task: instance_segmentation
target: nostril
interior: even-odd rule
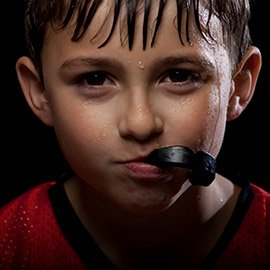
[[[163,121],[158,117],[154,113],[148,109],[144,109],[141,107],[137,107],[135,111],[124,114],[121,117],[119,128],[120,135],[124,137],[132,137],[138,140],[146,140],[150,139],[154,137],[159,137],[163,130]]]

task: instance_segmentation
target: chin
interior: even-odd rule
[[[131,197],[125,199],[124,198],[122,202],[118,201],[118,206],[119,206],[126,211],[131,212],[129,213],[144,214],[157,214],[167,210],[169,208],[174,204],[177,199],[175,196],[171,197],[172,196],[154,196],[152,193],[150,197],[149,193],[148,195],[137,197],[139,196],[133,197],[129,196]]]

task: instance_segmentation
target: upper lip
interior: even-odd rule
[[[147,157],[150,153],[150,152],[146,155],[138,155],[134,157],[126,159],[127,160],[122,160],[121,163],[125,163],[138,162],[143,162],[147,163],[145,161]]]

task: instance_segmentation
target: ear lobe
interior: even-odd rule
[[[261,54],[258,48],[252,46],[243,57],[237,68],[237,69],[233,78],[231,95],[229,101],[227,115],[227,120],[229,121],[234,119],[238,117],[243,111],[249,103],[253,96],[261,67]]]
[[[49,104],[43,85],[40,81],[39,74],[32,61],[29,57],[23,57],[19,58],[16,64],[16,70],[18,79],[22,90],[26,100],[28,104],[37,117],[41,119],[44,123],[50,126],[53,126],[53,121]]]

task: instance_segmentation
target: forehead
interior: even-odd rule
[[[222,41],[221,26],[219,21],[213,16],[210,22],[211,34],[214,37],[215,41],[207,36],[204,38],[196,26],[191,13],[189,17],[189,36],[190,42],[187,42],[184,24],[181,27],[181,32],[184,43],[183,45],[180,40],[176,21],[177,14],[176,1],[172,0],[168,0],[164,8],[163,13],[153,46],[151,46],[151,42],[156,24],[159,11],[159,5],[153,5],[149,14],[146,34],[148,42],[146,48],[143,50],[144,30],[144,13],[143,6],[137,7],[134,27],[130,31],[127,24],[128,15],[124,5],[122,6],[113,31],[111,31],[114,20],[114,8],[113,1],[104,0],[100,6],[96,9],[91,22],[80,39],[76,41],[71,41],[77,26],[76,24],[77,18],[73,18],[72,22],[60,31],[56,28],[49,27],[45,37],[45,41],[41,55],[43,67],[48,66],[49,62],[57,66],[71,59],[90,57],[108,57],[124,62],[128,59],[132,61],[140,61],[143,59],[146,66],[151,64],[157,58],[176,58],[184,56],[190,59],[200,59],[199,61],[211,63],[212,67],[222,66],[225,62],[228,67],[231,65],[227,50]],[[208,18],[206,9],[199,9],[203,12],[201,14],[203,21]],[[130,50],[129,43],[132,31],[132,42],[133,46]],[[109,36],[111,36],[105,46],[100,47]],[[204,31],[204,25],[202,25],[202,31]]]
[[[140,81],[146,81],[154,77],[163,69],[170,67],[182,67],[198,71],[204,70],[204,73],[213,74],[213,78],[218,79],[225,78],[221,80],[226,82],[232,71],[232,65],[228,50],[222,42],[222,38],[220,22],[213,17],[211,21],[212,35],[215,37],[216,41],[204,39],[192,21],[189,26],[190,38],[191,42],[182,44],[179,39],[177,26],[175,22],[176,13],[176,8],[175,1],[168,1],[158,30],[154,45],[150,46],[149,41],[143,50],[143,13],[138,12],[135,23],[133,46],[131,50],[129,47],[129,35],[125,20],[127,14],[125,10],[121,11],[113,33],[107,44],[101,48],[99,47],[109,35],[112,25],[113,17],[111,2],[106,0],[97,9],[90,25],[86,30],[85,34],[76,42],[72,41],[72,38],[76,25],[74,21],[65,28],[60,31],[55,30],[55,28],[49,27],[45,37],[45,40],[41,55],[42,70],[46,78],[52,78],[58,81],[58,75],[63,68],[67,66],[66,70],[76,70],[77,73],[85,73],[95,69],[104,69],[125,79],[134,82],[134,86]],[[153,9],[153,13],[149,16],[149,25],[154,25],[156,16],[158,9]],[[153,33],[152,27],[147,27],[147,35],[150,40]]]
[[[102,0],[104,1],[77,1],[77,5],[72,5],[73,1],[71,1],[70,6],[66,5],[66,10],[63,14],[63,21],[57,21],[55,29],[59,28],[59,23],[65,25],[64,30],[68,25],[68,28],[73,28],[71,35],[73,41],[77,41],[86,34],[86,28],[91,35],[92,40],[103,37],[104,41],[109,40],[115,31],[119,31],[122,45],[128,41],[132,47],[133,39],[142,34],[145,43],[153,44],[160,31],[161,26],[170,21],[172,27],[178,30],[178,36],[182,43],[186,42],[191,43],[191,37],[198,33],[208,40],[215,36],[215,24],[212,22],[218,20],[213,14],[209,12],[204,0],[202,1],[177,1],[173,0],[161,1],[141,1],[143,0],[133,1],[129,0],[123,1]],[[220,28],[219,34],[222,32],[222,28]]]

